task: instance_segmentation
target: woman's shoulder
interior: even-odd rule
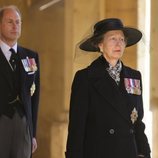
[[[76,77],[84,78],[83,77],[85,78],[88,74],[88,67],[87,67],[83,69],[81,69],[76,71],[75,76]]]
[[[123,66],[124,68],[124,72],[125,70],[126,74],[129,74],[131,76],[136,76],[141,77],[141,72],[140,71],[128,66]]]

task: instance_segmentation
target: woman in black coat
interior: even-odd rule
[[[95,51],[101,52],[102,55],[97,59],[91,63],[91,65],[84,69],[79,71],[75,74],[74,80],[72,86],[69,121],[67,145],[66,150],[66,158],[139,158],[150,158],[150,149],[147,138],[144,132],[145,126],[142,121],[143,115],[142,88],[142,84],[141,75],[139,71],[130,68],[124,65],[120,59],[122,57],[125,47],[127,47],[135,44],[142,38],[142,33],[138,30],[134,28],[124,27],[122,23],[119,19],[111,18],[100,21],[94,25],[94,31],[92,36],[84,41],[80,45],[80,49],[86,51],[97,52]]]

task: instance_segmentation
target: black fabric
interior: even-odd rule
[[[12,80],[12,85],[13,89],[11,90],[11,94],[9,98],[8,104],[7,108],[8,107],[4,112],[5,115],[11,118],[12,118],[16,110],[18,112],[21,117],[23,117],[24,113],[24,106],[21,102],[20,100],[15,101],[14,103],[9,103],[15,100],[20,93],[20,83],[19,85],[20,79],[20,59],[17,52],[16,54],[13,48],[10,49],[11,53],[12,53],[9,61],[13,69],[11,76]]]
[[[11,55],[10,60],[9,61],[14,71],[16,70],[16,64],[17,58],[17,54],[16,54],[14,49],[12,48],[10,49]]]
[[[4,113],[4,115],[8,116],[9,118],[13,118],[13,117],[16,111],[22,119],[22,117],[23,117],[25,113],[24,112],[24,105],[19,101],[17,101],[11,104],[8,104],[8,107]]]

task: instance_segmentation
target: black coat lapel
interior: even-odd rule
[[[102,78],[95,83],[95,87],[102,96],[117,110],[124,118],[129,120],[129,118],[127,110],[127,106],[121,94],[117,85],[110,76],[106,75],[105,74],[105,78]]]
[[[102,62],[101,60],[97,59],[89,68],[89,72],[91,78],[93,78],[94,82],[94,84],[93,82],[95,88],[104,98],[107,101],[127,120],[129,121],[129,115],[128,115],[126,102],[125,102],[121,93],[120,92],[119,88],[113,79],[111,78],[106,70],[105,66]]]
[[[6,78],[6,82],[7,80],[11,88],[13,86],[12,83],[12,74],[13,72],[9,64],[2,51],[0,47],[0,64],[1,62],[0,66],[1,64],[0,69],[0,74],[4,76]]]
[[[26,75],[27,75],[25,71],[22,63],[22,59],[25,59],[27,55],[27,51],[26,53],[25,51],[22,47],[18,46],[18,49],[17,49],[20,60],[20,80],[21,94],[22,94],[24,88],[24,84],[26,80]],[[20,96],[23,97],[23,95]]]

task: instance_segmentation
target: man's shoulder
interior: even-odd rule
[[[23,52],[29,55],[34,55],[32,56],[37,55],[37,52],[31,49],[21,46],[18,45],[18,50],[20,53],[24,53]]]

